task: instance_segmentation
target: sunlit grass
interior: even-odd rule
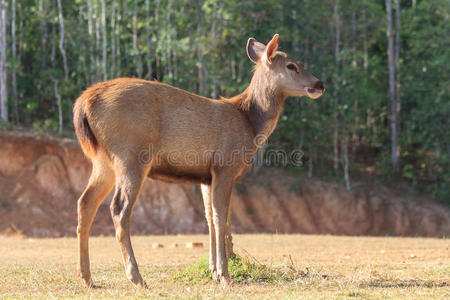
[[[174,249],[169,246],[175,242],[183,246],[187,242],[202,242],[207,245],[207,235],[191,236],[167,236],[133,237],[133,243],[141,273],[150,289],[146,290],[135,289],[127,280],[124,272],[119,246],[113,237],[97,237],[90,240],[92,275],[96,288],[87,290],[76,276],[77,243],[75,238],[47,239],[0,239],[0,298],[37,298],[41,299],[58,298],[122,298],[217,299],[245,299],[249,298],[264,299],[376,299],[380,298],[401,299],[450,299],[450,262],[449,241],[444,239],[343,237],[294,235],[235,235],[234,239],[238,256],[229,260],[229,269],[233,284],[228,289],[224,289],[212,279],[208,269],[208,248],[189,249],[182,246]],[[153,249],[152,243],[161,243],[165,248]]]

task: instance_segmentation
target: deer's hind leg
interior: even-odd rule
[[[139,194],[148,169],[138,162],[128,163],[125,164],[118,167],[116,173],[116,189],[110,207],[116,233],[116,237],[120,245],[122,253],[126,275],[131,282],[140,287],[146,287],[146,286],[140,274],[135,257],[131,242],[130,233],[130,227],[132,212],[135,203]]]
[[[112,170],[105,161],[93,160],[93,169],[87,186],[83,193],[80,197],[77,204],[78,218],[78,222],[77,233],[79,245],[79,257],[77,267],[77,271],[78,275],[88,287],[92,286],[93,284],[91,277],[88,243],[89,235],[93,220],[99,207],[102,202],[112,189],[114,184],[114,174]]]

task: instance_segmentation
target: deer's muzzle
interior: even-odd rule
[[[319,97],[325,92],[325,88],[322,81],[319,80],[314,83],[313,87],[309,87],[305,88],[305,90],[309,98],[315,99]]]

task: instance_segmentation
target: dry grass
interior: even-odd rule
[[[209,279],[208,274],[204,274],[207,249],[188,249],[183,246],[185,242],[199,241],[207,245],[207,237],[203,235],[190,236],[162,236],[134,237],[133,242],[142,275],[149,286],[149,290],[136,290],[127,280],[124,274],[119,248],[113,237],[91,238],[91,259],[93,279],[99,287],[94,289],[85,289],[76,276],[77,241],[73,238],[51,239],[0,238],[0,298],[146,298],[205,298],[312,299],[349,298],[450,299],[450,244],[448,239],[344,237],[297,235],[234,235],[236,252],[250,257],[243,266],[238,260],[233,268],[235,276],[233,286],[225,290]],[[152,249],[152,243],[162,243],[164,248]],[[182,244],[177,248],[169,248],[172,243]],[[267,274],[272,274],[271,280],[266,280]]]

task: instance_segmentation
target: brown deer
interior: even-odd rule
[[[146,177],[171,182],[188,182],[201,184],[201,188],[209,231],[210,254],[209,267],[215,280],[226,285],[229,281],[225,237],[230,210],[230,197],[233,186],[251,168],[251,160],[257,149],[269,136],[275,128],[287,96],[308,96],[313,99],[321,96],[325,89],[321,81],[303,69],[301,65],[283,52],[278,51],[278,33],[266,46],[252,38],[247,41],[247,55],[255,64],[253,77],[247,89],[233,98],[216,100],[203,97],[162,83],[130,78],[120,78],[96,84],[84,91],[74,104],[74,124],[76,133],[84,153],[91,160],[93,167],[87,187],[78,201],[78,223],[77,232],[79,244],[78,274],[87,286],[92,286],[88,248],[89,232],[98,208],[115,184],[115,192],[110,206],[117,239],[121,247],[126,274],[130,281],[141,288],[146,286],[139,272],[130,239],[130,224],[133,207]]]

